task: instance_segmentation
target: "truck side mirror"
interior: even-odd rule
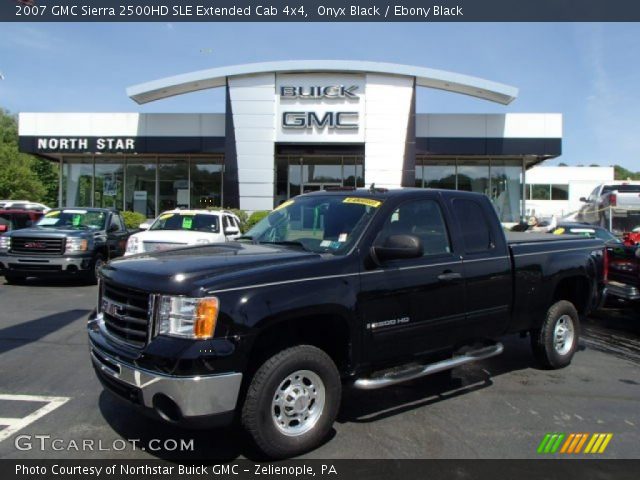
[[[582,202],[586,203],[588,201],[586,197],[580,197],[579,201]]]
[[[401,235],[391,235],[384,240],[381,245],[373,246],[371,252],[373,257],[380,262],[392,260],[418,258],[423,255],[423,247],[421,239],[414,235],[403,234]]]
[[[224,230],[225,235],[235,235],[240,233],[240,232],[238,228],[234,226],[228,226],[230,227],[226,227]]]
[[[151,226],[150,223],[146,222],[142,222],[138,227],[139,229],[144,231],[145,230],[149,230],[150,226]]]

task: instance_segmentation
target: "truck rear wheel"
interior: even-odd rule
[[[247,392],[241,415],[243,425],[261,451],[271,458],[284,458],[296,455],[317,447],[330,431],[338,412],[341,396],[341,383],[339,373],[333,361],[324,351],[309,345],[301,345],[286,349],[269,358],[258,370],[252,379]]]
[[[540,329],[531,332],[531,345],[535,357],[545,368],[556,369],[562,368],[570,364],[578,345],[579,333],[579,316],[573,304],[565,299],[555,303],[548,309],[546,317]]]

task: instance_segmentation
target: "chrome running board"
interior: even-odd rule
[[[496,344],[469,351],[461,355],[458,355],[448,359],[425,365],[413,365],[403,370],[387,372],[378,376],[360,378],[354,382],[354,386],[359,389],[370,390],[377,389],[416,379],[421,377],[454,368],[468,363],[477,361],[492,357],[501,354],[505,348],[500,342]]]

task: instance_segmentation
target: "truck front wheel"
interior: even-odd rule
[[[546,317],[540,329],[531,332],[531,343],[534,356],[545,368],[556,369],[562,368],[570,364],[578,345],[579,331],[579,316],[573,304],[565,299],[555,303],[548,309]]]
[[[261,451],[271,458],[284,458],[296,455],[317,447],[330,431],[338,412],[341,396],[341,381],[336,365],[324,351],[309,345],[301,345],[286,349],[269,358],[257,371],[252,379],[247,392],[242,411],[242,424]]]

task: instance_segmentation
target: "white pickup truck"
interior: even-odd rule
[[[576,220],[599,225],[612,231],[623,232],[632,230],[640,225],[640,182],[626,181],[602,184],[595,188],[588,198],[579,199],[584,203],[578,213]]]

